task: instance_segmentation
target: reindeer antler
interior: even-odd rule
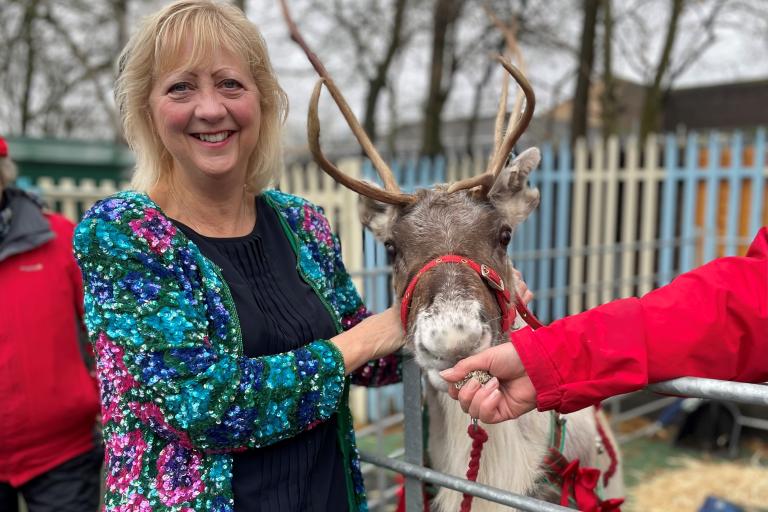
[[[320,77],[312,94],[308,116],[308,137],[310,149],[318,165],[337,182],[358,193],[379,201],[395,205],[406,205],[415,202],[415,196],[403,193],[398,186],[393,173],[376,149],[322,63],[303,38],[291,16],[285,0],[280,0],[284,17],[288,25],[292,40],[300,46]],[[326,86],[352,131],[384,183],[383,190],[364,181],[347,176],[325,157],[320,146],[319,136],[320,130],[317,109],[322,84]]]
[[[486,192],[490,189],[499,173],[503,168],[508,156],[515,144],[527,127],[532,118],[535,107],[535,95],[530,84],[520,70],[501,56],[495,57],[505,69],[516,81],[525,97],[526,103],[525,110],[519,116],[519,121],[512,127],[515,120],[518,116],[518,108],[521,104],[520,100],[516,104],[516,108],[510,118],[506,133],[502,141],[501,129],[506,111],[508,78],[505,74],[502,94],[496,119],[494,150],[489,159],[488,167],[483,174],[453,183],[448,189],[448,193],[479,187]],[[519,62],[523,61],[513,32],[499,21],[497,17],[486,7],[486,11],[491,20],[504,35],[508,52],[516,55]]]

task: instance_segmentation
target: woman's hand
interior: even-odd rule
[[[516,418],[534,409],[536,405],[536,392],[512,343],[504,343],[459,361],[454,367],[445,370],[439,373],[449,384],[449,395],[459,401],[463,410],[471,416],[485,423],[495,423]],[[463,379],[469,372],[476,370],[486,370],[494,377],[483,386],[476,379],[470,379],[459,391],[453,384]]]
[[[398,311],[395,307],[391,307],[381,313],[370,316],[354,327],[334,337],[330,340],[337,345],[343,355],[347,374],[352,372],[370,360],[386,356],[402,347],[405,341]]]

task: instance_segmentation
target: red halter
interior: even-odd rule
[[[511,293],[506,287],[500,275],[492,268],[484,264],[479,264],[466,257],[449,254],[437,258],[424,265],[409,282],[401,302],[401,320],[403,329],[407,331],[407,320],[414,289],[422,275],[439,264],[448,263],[465,264],[472,268],[494,292],[501,314],[501,326],[502,332],[507,332],[510,328],[517,312],[533,329],[543,326],[534,315],[530,312],[516,293],[514,307],[510,307],[511,301]],[[468,433],[473,441],[467,478],[472,481],[476,481],[483,444],[487,441],[487,432],[481,427],[475,423],[469,426]],[[470,511],[473,496],[464,493],[459,512],[466,512]],[[404,509],[404,501],[398,504],[398,512]]]
[[[516,295],[515,308],[510,307],[511,301],[511,295],[500,275],[492,268],[484,264],[479,264],[467,257],[449,254],[437,258],[424,265],[410,281],[403,296],[401,304],[401,320],[404,330],[407,330],[407,320],[414,289],[422,275],[437,265],[445,263],[465,264],[472,268],[494,292],[501,314],[501,326],[502,332],[507,332],[510,328],[515,317],[516,310],[527,323],[535,328],[542,326]]]

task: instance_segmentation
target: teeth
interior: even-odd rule
[[[198,136],[200,140],[207,142],[213,143],[220,142],[227,138],[230,133],[226,131],[221,133],[213,134],[199,134]]]

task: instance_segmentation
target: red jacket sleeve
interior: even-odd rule
[[[638,298],[621,299],[560,320],[534,331],[528,328],[511,334],[511,338],[536,389],[538,410],[556,409],[561,412],[571,412],[596,403],[607,397],[640,389],[651,383],[683,376],[693,376],[735,381],[758,382],[768,381],[768,231],[765,227],[759,231],[746,256],[720,258],[679,276],[669,284]]]

